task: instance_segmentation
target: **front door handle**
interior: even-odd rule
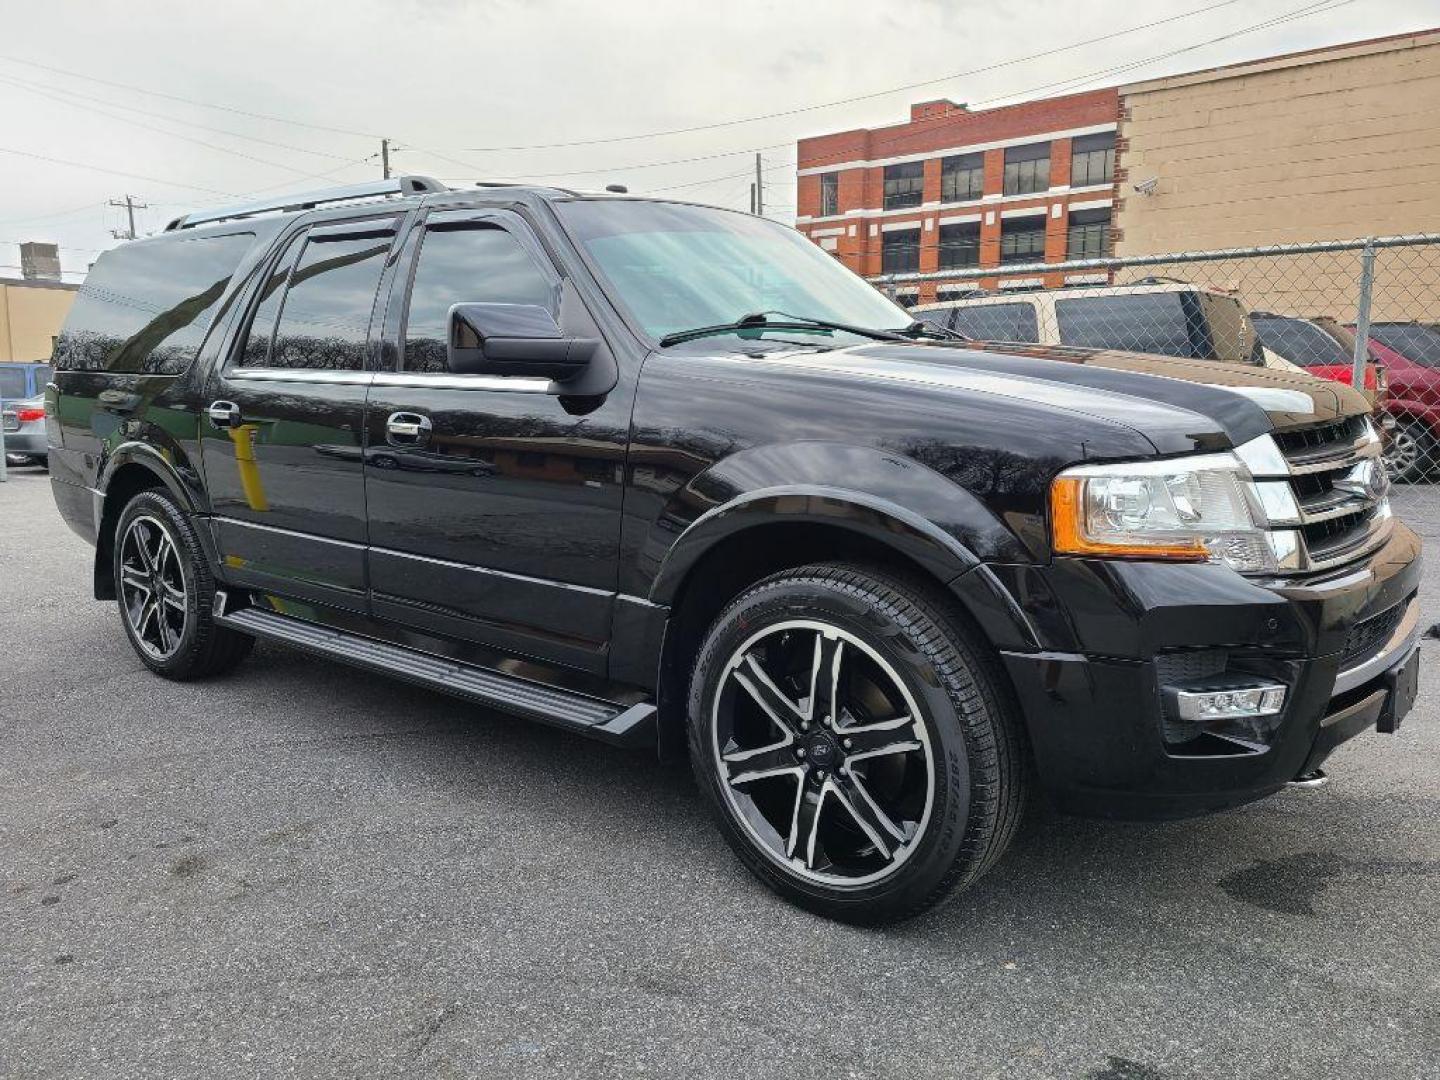
[[[210,420],[216,427],[224,429],[231,429],[239,427],[242,421],[239,406],[232,401],[217,400],[207,407],[207,414]]]
[[[397,412],[390,415],[386,422],[386,439],[392,446],[411,447],[424,446],[429,442],[432,426],[429,418],[417,413],[405,412]]]

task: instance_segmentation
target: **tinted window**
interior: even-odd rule
[[[1440,367],[1440,332],[1428,326],[1401,324],[1371,324],[1370,335],[1375,341],[1394,350],[1410,361],[1428,367]]]
[[[49,365],[42,364],[36,366],[33,370],[33,385],[35,393],[41,393],[47,384],[51,381],[53,374],[53,368]]]
[[[380,275],[394,235],[388,231],[378,234],[310,234],[289,278],[267,364],[272,367],[329,370],[362,370],[365,365],[365,346]]]
[[[1252,317],[1259,340],[1264,346],[1283,358],[1303,367],[1344,364],[1349,366],[1353,357],[1337,340],[1312,323],[1301,319]]]
[[[295,256],[303,245],[303,234],[291,240],[280,258],[268,273],[260,292],[259,303],[252,318],[238,362],[244,366],[264,366],[267,361],[276,321],[284,294],[284,287],[294,263]]]
[[[929,325],[943,329],[949,329],[952,316],[953,309],[942,308],[914,312],[916,319]]]
[[[1058,300],[1055,305],[1060,340],[1063,344],[1185,357],[1209,357],[1213,351],[1205,340],[1206,332],[1198,305],[1187,305],[1186,294],[1178,291],[1114,296],[1101,296]]]
[[[953,329],[975,340],[1033,343],[1038,342],[1037,321],[1034,307],[1026,303],[1003,303],[956,307]]]
[[[56,346],[55,363],[60,370],[132,372],[179,374],[191,364],[206,334],[231,277],[254,239],[251,233],[182,239],[166,238],[130,244],[101,255],[76,299]]]
[[[27,396],[27,386],[26,369],[17,365],[0,365],[0,399],[22,398]]]
[[[446,370],[448,312],[457,303],[482,302],[540,305],[554,311],[554,287],[513,234],[496,227],[434,228],[425,233],[413,282],[405,330],[404,367],[410,370],[442,372]]]

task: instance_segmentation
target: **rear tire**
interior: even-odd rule
[[[216,583],[192,522],[182,508],[164,491],[147,489],[134,496],[122,511],[116,528],[112,557],[118,607],[125,632],[140,659],[157,675],[181,681],[217,675],[233,669],[251,651],[255,639],[214,623],[213,611]]]
[[[688,702],[691,762],[731,847],[763,882],[790,901],[827,917],[858,923],[886,923],[915,915],[978,880],[1004,852],[1022,818],[1028,780],[1015,704],[988,645],[926,585],[872,567],[820,564],[782,572],[749,588],[718,615],[698,654]]]

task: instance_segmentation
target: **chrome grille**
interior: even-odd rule
[[[1393,526],[1388,499],[1388,485],[1380,459],[1381,439],[1367,417],[1355,416],[1341,420],[1282,431],[1261,439],[1273,442],[1273,451],[1256,455],[1242,453],[1262,489],[1282,479],[1293,495],[1294,509],[1289,516],[1277,516],[1273,498],[1264,509],[1271,528],[1270,537],[1283,573],[1303,573],[1329,569],[1365,556],[1385,542]]]

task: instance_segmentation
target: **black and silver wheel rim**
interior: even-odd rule
[[[121,540],[120,555],[120,590],[122,611],[132,634],[146,654],[157,660],[167,660],[179,649],[188,616],[186,587],[179,553],[169,533],[156,518],[141,515],[129,523]]]
[[[1409,476],[1420,461],[1422,450],[1420,441],[1407,424],[1400,424],[1392,431],[1383,455],[1383,460],[1390,475],[1396,477]]]
[[[859,638],[832,624],[796,619],[770,626],[745,640],[726,661],[714,699],[711,720],[714,759],[725,800],[750,839],[765,856],[799,878],[829,886],[865,885],[893,875],[915,850],[929,823],[935,795],[935,767],[930,739],[918,704],[893,667]]]

